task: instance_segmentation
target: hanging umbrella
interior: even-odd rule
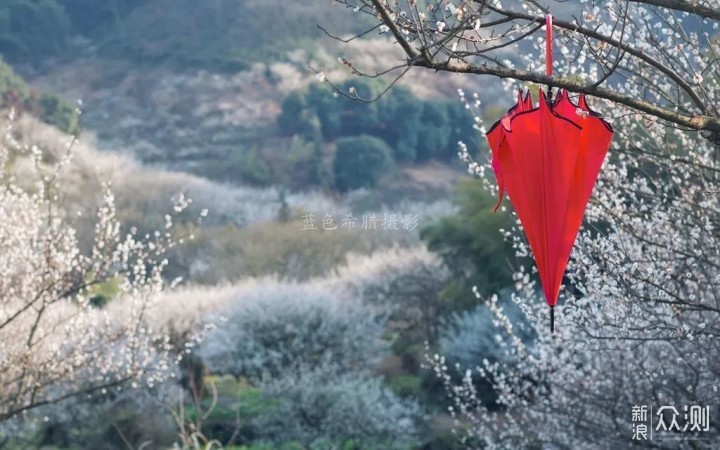
[[[499,190],[498,208],[506,191],[520,220],[536,263],[547,303],[550,307],[551,332],[554,332],[554,311],[566,266],[584,214],[585,209],[611,141],[613,133],[612,127],[587,105],[584,95],[580,95],[577,104],[573,103],[565,90],[560,90],[553,103],[540,88],[537,108],[533,106],[529,92],[524,96],[519,91],[517,102],[486,134],[492,154],[492,164]],[[546,16],[546,73],[552,76],[552,17]]]

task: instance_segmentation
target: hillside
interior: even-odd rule
[[[190,281],[214,282],[224,279],[238,279],[245,275],[268,275],[281,270],[277,265],[278,254],[289,256],[296,253],[307,259],[305,266],[299,266],[294,276],[302,278],[319,275],[343,258],[348,251],[366,253],[384,245],[417,243],[420,227],[429,225],[437,218],[453,214],[456,209],[448,199],[413,201],[396,192],[393,207],[387,204],[388,195],[378,196],[369,192],[359,192],[339,197],[316,191],[282,192],[273,187],[261,188],[221,183],[187,173],[144,166],[128,154],[103,152],[82,141],[75,145],[71,162],[64,170],[63,206],[76,220],[81,237],[88,236],[97,211],[98,197],[87,192],[101,193],[101,182],[110,182],[117,201],[118,215],[127,228],[134,226],[149,233],[162,225],[165,215],[180,192],[193,201],[184,217],[191,224],[204,208],[210,212],[197,233],[198,242],[181,248],[174,269]],[[416,215],[419,224],[417,229],[397,232],[339,232],[326,235],[302,231],[302,214],[312,214],[320,219],[328,213],[338,220],[349,212],[355,215],[374,214],[381,218],[386,211]],[[26,115],[12,122],[12,131],[23,144],[36,145],[47,154],[48,162],[60,160],[71,137]],[[449,184],[454,184],[456,173],[442,166],[430,164],[407,171],[419,195],[447,190]],[[21,179],[33,180],[30,159],[20,158],[14,162]],[[337,245],[330,260],[325,261],[324,245]],[[288,208],[288,217],[280,222],[282,208]],[[0,126],[4,129],[9,125],[7,120],[0,120]]]
[[[328,30],[359,31],[367,28],[367,15],[351,13],[340,5],[332,7],[316,1],[288,2],[254,0],[245,2],[184,0],[179,1],[153,0],[131,9],[101,33],[96,33],[61,52],[56,63],[41,71],[25,70],[25,74],[35,88],[60,93],[69,103],[82,99],[84,106],[83,127],[100,149],[129,151],[141,161],[211,177],[218,177],[218,167],[223,170],[222,179],[232,182],[257,183],[257,177],[249,176],[244,168],[257,153],[264,164],[272,169],[288,153],[291,142],[275,124],[283,101],[292,92],[318,82],[312,69],[321,70],[335,83],[356,79],[337,58],[344,58],[369,74],[386,68],[386,62],[401,57],[402,53],[384,35],[345,44],[326,36],[316,25],[323,24]],[[473,78],[411,71],[400,81],[421,99],[457,100],[457,89],[474,90],[478,86]],[[270,170],[274,183],[297,185],[279,172]],[[331,141],[324,158],[331,160]],[[387,85],[393,78],[385,77],[378,83]]]
[[[74,107],[56,94],[49,92],[40,92],[31,88],[23,78],[16,74],[12,67],[0,59],[0,108],[7,110],[13,109],[16,114],[27,112],[39,118],[45,122],[68,132],[75,131],[78,125]]]
[[[458,333],[456,313],[476,307],[470,286],[480,279],[482,295],[509,284],[513,258],[498,229],[510,227],[509,215],[491,213],[494,200],[457,160],[457,142],[462,139],[474,150],[486,152],[472,115],[459,100],[458,89],[471,92],[481,87],[474,78],[412,70],[378,100],[365,102],[338,94],[331,85],[365,99],[376,98],[393,80],[392,76],[360,77],[349,66],[372,75],[403,56],[387,34],[376,32],[347,44],[326,35],[317,25],[349,33],[364,31],[372,19],[327,1],[227,0],[11,0],[0,4],[0,55],[11,65],[0,64],[0,127],[13,132],[0,136],[0,150],[11,148],[8,170],[28,194],[47,184],[48,197],[30,195],[53,220],[42,219],[35,229],[43,231],[61,217],[80,253],[118,257],[109,270],[69,274],[71,282],[93,283],[79,305],[107,320],[101,329],[114,330],[115,320],[138,316],[136,329],[161,331],[150,347],[173,346],[180,353],[167,368],[173,375],[161,384],[74,398],[40,408],[21,423],[0,424],[0,447],[52,449],[199,448],[187,442],[208,438],[234,449],[452,449],[446,395],[431,372],[422,368],[426,345],[439,346],[441,335]],[[168,249],[163,273],[152,271],[153,285],[167,290],[136,309],[126,281],[141,282],[157,251]],[[123,250],[144,236],[148,255],[128,257]],[[97,234],[116,233],[127,238],[114,252],[118,240],[96,247]],[[257,366],[252,373],[222,364],[224,360]],[[500,83],[484,84],[491,100],[501,93]],[[102,340],[97,351],[108,356],[117,349]],[[282,355],[279,367],[272,368],[263,355]],[[19,112],[13,122],[5,121],[9,107]],[[116,212],[118,227],[101,217]],[[66,293],[52,300],[65,310]],[[307,423],[304,405],[316,405]],[[124,281],[117,268],[133,271]],[[74,114],[80,98],[82,115]]]

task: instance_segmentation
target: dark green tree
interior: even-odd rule
[[[43,94],[39,96],[38,102],[40,117],[45,122],[56,126],[62,130],[69,133],[75,133],[78,129],[78,115],[73,107],[56,94]]]
[[[333,166],[334,174],[334,185],[337,190],[342,191],[364,187],[370,187],[374,186],[381,173],[389,165],[391,149],[385,142],[378,138],[365,135],[342,138],[336,141],[336,152]]]
[[[0,53],[9,60],[38,60],[38,58],[54,55],[64,48],[71,33],[71,24],[63,6],[55,0],[41,0],[37,1],[19,0],[4,0],[0,5]]]
[[[325,163],[324,150],[324,139],[321,130],[321,123],[317,115],[312,122],[312,131],[310,136],[305,136],[306,140],[310,143],[312,150],[310,160],[309,173],[310,181],[314,184],[323,188],[328,188],[331,182],[329,172]]]
[[[287,190],[285,186],[281,186],[278,191],[278,201],[280,204],[278,212],[277,221],[284,223],[289,221],[291,216],[291,210],[287,201]]]
[[[107,29],[127,15],[135,8],[141,5],[149,3],[147,0],[58,0],[64,7],[71,19],[74,28],[76,32],[87,36],[96,34]]]
[[[458,101],[451,102],[446,105],[450,129],[447,146],[448,153],[451,160],[457,156],[458,148],[458,142],[463,141],[470,149],[485,148],[486,142],[483,136],[474,129],[474,119],[471,113],[466,108],[464,104]],[[494,123],[493,119],[485,123]]]
[[[447,161],[451,155],[448,149],[449,142],[452,131],[448,113],[448,104],[443,102],[429,101],[431,102],[424,102],[422,112],[420,119],[420,127],[418,132],[417,161],[424,161],[432,159]]]
[[[482,295],[489,295],[512,284],[512,273],[517,261],[511,245],[502,236],[500,229],[510,230],[513,222],[510,214],[499,210],[494,214],[492,210],[496,200],[483,188],[481,180],[468,180],[460,183],[456,192],[455,202],[460,207],[457,216],[445,218],[421,230],[421,238],[427,242],[429,249],[440,254],[453,273],[454,281],[446,288],[445,293],[450,299],[460,301],[463,306],[471,306],[475,301],[471,288],[475,284]]]
[[[342,98],[333,95],[333,89],[323,84],[314,83],[309,86],[306,97],[307,108],[312,108],[320,121],[322,135],[329,139],[333,139],[339,137],[342,131],[341,110],[344,102]]]
[[[417,156],[417,147],[421,123],[420,119],[423,109],[422,102],[408,89],[404,87],[397,87],[389,92],[386,98],[382,98],[377,102],[380,107],[379,119],[380,127],[380,134],[394,150],[394,156],[398,161],[413,162]]]
[[[0,107],[18,106],[7,103],[11,97],[24,101],[28,100],[30,93],[29,88],[26,83],[21,77],[17,75],[11,67],[0,59]]]
[[[21,38],[17,33],[13,32],[11,17],[10,4],[0,5],[0,54],[7,58],[18,55],[27,54],[27,48],[23,43]]]
[[[281,112],[277,118],[277,122],[281,132],[288,135],[296,134],[298,130],[297,122],[299,116],[305,114],[307,107],[306,97],[302,91],[297,90],[289,93],[283,100],[281,104]]]
[[[281,133],[287,135],[299,134],[308,139],[312,139],[314,134],[319,130],[319,121],[313,109],[308,106],[306,91],[297,90],[292,92],[286,96],[281,105],[282,110],[277,119],[277,123]]]
[[[44,93],[39,94],[30,90],[25,81],[14,72],[10,66],[6,64],[0,58],[0,108],[13,108],[19,113],[27,111],[45,122],[55,126],[66,132],[73,133],[78,130],[78,116],[74,108],[57,95]]]
[[[340,85],[341,89],[358,97],[358,99],[344,97],[340,97],[341,101],[340,106],[341,136],[354,136],[362,134],[378,135],[378,130],[380,122],[378,112],[378,102],[366,102],[359,99],[372,99],[377,93],[377,89],[371,82],[360,79],[355,79],[347,81]]]

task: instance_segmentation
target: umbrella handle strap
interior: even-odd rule
[[[546,52],[545,58],[546,68],[546,75],[551,76],[553,75],[553,55],[552,42],[553,38],[552,23],[552,15],[548,14],[545,19],[546,27],[546,44],[545,48]]]

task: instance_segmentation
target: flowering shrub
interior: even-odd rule
[[[555,335],[548,335],[548,307],[536,299],[536,271],[520,268],[514,276],[518,294],[512,297],[538,335],[530,351],[495,295],[483,299],[494,316],[493,324],[509,336],[505,358],[477,361],[458,386],[448,373],[446,359],[438,354],[428,359],[451,393],[457,428],[482,441],[483,448],[626,448],[634,442],[632,407],[695,406],[711,406],[710,424],[700,432],[672,432],[672,448],[711,447],[720,433],[716,422],[720,374],[719,317],[720,250],[717,227],[720,220],[716,157],[720,140],[720,116],[716,109],[720,72],[716,64],[718,19],[716,4],[707,0],[690,1],[562,2],[446,2],[440,7],[421,8],[414,2],[348,1],[337,2],[376,16],[407,55],[407,64],[443,71],[496,75],[511,90],[548,85],[599,97],[593,104],[615,128],[614,143],[598,180],[568,267]],[[553,14],[556,55],[552,77],[545,73],[543,26],[547,13]],[[495,414],[479,402],[474,379],[490,379],[505,412]],[[460,153],[470,172],[484,178],[490,190],[497,194],[488,164],[475,162],[463,144]],[[531,253],[517,221],[514,229],[505,231],[520,257]],[[464,99],[469,110],[480,106],[480,98]],[[482,134],[488,129],[476,113],[476,127]],[[650,445],[666,445],[657,440]]]
[[[297,377],[281,377],[265,384],[263,390],[273,408],[259,417],[254,423],[261,436],[279,442],[295,440],[307,445],[320,440],[340,441],[349,440],[364,448],[391,449],[403,444],[403,449],[417,437],[416,422],[420,416],[419,406],[413,401],[400,399],[381,383],[379,379],[356,374],[338,373],[329,368],[322,367],[314,370],[302,370]]]
[[[223,318],[215,320],[216,328],[209,333],[201,348],[200,353],[213,373],[231,374],[257,380],[284,375],[318,367],[334,367],[341,371],[356,370],[363,371],[379,359],[383,352],[382,334],[384,318],[355,298],[344,296],[342,291],[331,291],[315,284],[279,283],[273,280],[266,280],[253,283],[235,293],[232,301],[222,313]]]
[[[336,270],[336,275],[327,279],[328,285],[345,289],[360,297],[366,302],[389,314],[391,330],[401,333],[400,340],[396,345],[410,345],[427,340],[435,343],[438,332],[438,320],[448,307],[440,294],[450,278],[450,273],[441,259],[436,255],[428,251],[426,247],[418,245],[410,248],[401,248],[396,246],[367,255],[352,254],[347,257],[347,265]]]
[[[505,330],[499,329],[494,325],[495,315],[486,305],[480,304],[475,309],[454,314],[448,320],[444,321],[442,332],[439,343],[443,353],[447,358],[449,362],[468,368],[476,365],[485,359],[495,362],[502,359],[505,364],[513,362],[508,359],[511,355],[506,348],[512,344]],[[513,333],[519,337],[526,346],[535,338],[534,330],[528,322],[523,312],[510,297],[510,293],[505,292],[504,298],[497,303],[514,327]],[[542,297],[535,297],[535,301],[540,301]]]
[[[613,146],[599,178],[566,272],[573,291],[566,288],[554,337],[548,335],[547,305],[535,298],[536,270],[523,268],[514,275],[518,294],[512,297],[539,337],[529,352],[512,318],[499,306],[496,295],[488,300],[495,324],[512,338],[504,351],[512,362],[482,360],[469,367],[462,383],[456,384],[446,369],[444,357],[430,358],[431,365],[447,386],[454,401],[453,414],[472,424],[464,429],[491,448],[544,443],[556,446],[625,446],[633,439],[632,407],[645,405],[654,409],[671,404],[681,411],[684,407],[717,405],[720,385],[718,306],[720,250],[717,227],[720,217],[720,198],[715,187],[715,144],[686,130],[667,128],[638,114],[629,114],[620,106],[601,102],[600,107],[616,129]],[[490,380],[508,414],[493,413],[478,402],[477,379]],[[468,163],[470,171],[485,179],[489,190],[496,192],[494,181],[486,176],[489,166],[475,163],[463,145],[460,155]],[[505,231],[520,257],[528,255],[530,250],[522,236],[518,220],[514,229]],[[678,433],[675,442],[687,449],[696,442],[692,433]],[[713,441],[720,432],[712,425],[698,436]],[[702,67],[708,63],[699,56],[692,61]],[[470,108],[480,105],[477,98],[466,101]],[[716,77],[706,87],[716,92]],[[476,117],[478,129],[484,130],[481,118]]]
[[[173,375],[172,367],[177,357],[171,350],[167,336],[156,329],[145,319],[166,283],[161,275],[167,263],[164,254],[177,243],[178,237],[172,234],[173,215],[167,215],[164,228],[153,235],[139,236],[134,229],[124,233],[116,217],[114,197],[109,183],[103,183],[93,241],[88,251],[80,250],[76,230],[70,225],[68,211],[63,208],[62,188],[66,167],[71,163],[76,140],[70,137],[64,153],[48,162],[47,156],[39,147],[21,144],[9,125],[0,138],[0,208],[3,218],[0,225],[0,423],[39,407],[80,395],[105,392],[126,386],[155,385]],[[122,307],[109,313],[109,308],[99,307],[92,300],[100,288],[109,284],[114,287],[116,300]],[[176,199],[174,214],[180,214],[190,201],[181,196]],[[22,180],[18,180],[12,169],[24,166]]]

